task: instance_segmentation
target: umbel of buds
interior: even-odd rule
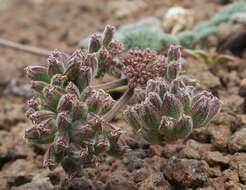
[[[182,71],[181,57],[180,48],[176,46],[171,46],[168,53],[168,56],[165,63],[167,68],[164,75],[159,74],[160,77],[148,80],[146,88],[140,88],[135,90],[139,103],[132,106],[128,106],[124,112],[125,119],[132,128],[137,131],[151,144],[161,144],[167,142],[174,141],[180,138],[185,138],[191,133],[193,128],[205,126],[211,121],[220,110],[222,102],[207,91],[197,92],[195,94],[195,85],[196,81],[190,76],[184,75]]]
[[[122,132],[120,129],[103,120],[103,115],[107,113],[113,106],[115,102],[109,94],[102,90],[96,90],[90,87],[90,83],[100,70],[102,62],[100,55],[102,51],[108,52],[104,59],[112,59],[119,51],[114,52],[111,48],[115,46],[115,42],[111,42],[113,33],[113,28],[107,25],[103,39],[93,35],[89,45],[88,51],[77,50],[70,57],[56,50],[52,53],[48,59],[48,67],[38,66],[30,66],[25,68],[26,74],[31,80],[32,87],[38,94],[28,101],[29,108],[26,115],[32,121],[32,126],[26,129],[24,137],[31,143],[38,144],[51,144],[45,155],[43,165],[53,170],[59,163],[70,176],[75,176],[80,175],[83,167],[96,164],[99,156],[103,153],[117,157],[123,154],[125,150],[125,146],[119,139]]]

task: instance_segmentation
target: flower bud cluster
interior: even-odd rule
[[[157,55],[157,51],[151,50],[147,48],[147,49],[143,50],[143,51],[139,49],[131,50],[129,51],[127,55],[121,58],[121,61],[123,66],[122,71],[128,78],[128,87],[130,88],[134,88],[138,86],[142,86],[146,85],[147,81],[157,76],[161,76],[165,73],[167,66],[165,57],[160,55]]]
[[[194,84],[195,80],[189,76],[183,74],[182,69],[180,48],[176,46],[172,46],[169,50],[167,60],[167,67],[165,76],[161,77],[156,77],[147,81],[146,88],[136,90],[136,96],[140,103],[132,106],[128,106],[124,113],[125,119],[133,129],[137,131],[151,144],[159,144],[167,142],[174,141],[178,139],[187,137],[191,133],[193,128],[205,126],[209,123],[220,110],[222,102],[207,91],[197,92],[196,93]]]
[[[43,165],[53,170],[60,162],[65,171],[71,176],[80,175],[83,167],[95,164],[99,156],[104,153],[114,156],[119,156],[123,154],[125,150],[124,144],[119,141],[121,130],[103,120],[102,116],[108,112],[113,106],[115,102],[109,94],[102,90],[96,90],[90,87],[91,82],[98,72],[100,61],[97,56],[96,51],[101,48],[101,42],[106,47],[114,46],[111,41],[112,35],[112,28],[108,26],[105,31],[103,40],[93,36],[88,51],[77,50],[69,57],[56,50],[52,53],[48,59],[48,66],[29,66],[25,68],[27,77],[31,79],[32,87],[38,94],[28,101],[29,108],[26,115],[32,123],[31,127],[26,129],[24,137],[31,143],[38,144],[51,144],[45,155]],[[118,50],[112,51],[114,55],[118,53]]]

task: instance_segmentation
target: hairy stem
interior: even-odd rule
[[[34,47],[30,46],[24,45],[17,43],[4,39],[0,38],[0,46],[7,47],[17,50],[33,54],[35,55],[48,57],[51,53],[51,51],[41,48]]]
[[[129,88],[117,102],[112,108],[106,115],[104,115],[103,119],[108,122],[112,120],[116,114],[120,111],[120,109],[124,107],[124,106],[132,96],[134,93],[134,89],[130,88]]]
[[[116,88],[127,84],[127,79],[125,78],[126,79],[121,79],[106,83],[93,86],[93,88],[98,89],[102,89],[104,90]]]

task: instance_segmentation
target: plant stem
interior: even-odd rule
[[[105,90],[119,87],[127,84],[127,79],[125,78],[126,79],[121,79],[106,83],[93,86],[93,88],[97,89],[101,89]]]
[[[17,43],[4,39],[0,38],[0,46],[7,47],[17,50],[33,54],[35,55],[48,57],[51,53],[51,51],[41,48],[34,47],[30,46],[24,45]]]
[[[125,86],[121,86],[116,88],[106,90],[106,92],[110,94],[115,93],[124,93],[128,88],[128,86],[127,85],[123,85]]]
[[[103,116],[104,121],[108,121],[107,122],[111,121],[114,117],[120,110],[128,101],[132,96],[134,93],[134,89],[130,88],[123,94],[123,95],[116,103],[112,108],[107,114]]]

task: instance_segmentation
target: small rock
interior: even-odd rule
[[[81,177],[81,178],[65,179],[62,183],[60,188],[62,189],[60,190],[68,190],[73,189],[77,190],[81,189],[86,190],[96,190],[94,186],[91,181],[87,178]]]
[[[137,183],[141,182],[147,178],[150,174],[151,172],[145,168],[142,168],[138,170],[134,170],[132,176],[133,174],[133,179],[135,183]]]
[[[233,134],[228,144],[228,148],[231,152],[246,151],[246,128],[243,128]]]
[[[230,96],[225,96],[221,97],[221,99],[223,103],[222,107],[222,111],[229,112],[240,113],[240,114],[244,112],[244,98],[241,97],[237,95],[228,95]]]
[[[137,190],[137,189],[133,182],[132,184],[121,172],[115,171],[117,172],[113,172],[109,177],[106,184],[106,189],[109,190],[122,190],[120,189],[129,190]]]
[[[168,181],[164,178],[162,173],[161,172],[158,172],[151,174],[147,179],[140,183],[140,185],[139,190],[152,190],[150,189],[157,190],[170,190],[172,189],[171,186]]]
[[[135,152],[130,152],[125,154],[123,159],[122,161],[126,167],[127,167],[128,171],[133,171],[137,169],[143,168],[144,166],[144,162],[143,160],[138,158]]]
[[[178,157],[181,158],[196,159],[200,159],[200,155],[198,151],[194,149],[189,147],[185,147],[185,148],[181,150],[178,154]]]
[[[228,155],[224,155],[220,152],[216,151],[213,152],[209,151],[208,152],[204,152],[203,157],[207,162],[208,163],[212,165],[218,165],[216,164],[224,166],[229,164],[230,160],[230,157]]]
[[[178,159],[175,157],[171,157],[173,158],[170,158],[164,170],[164,174],[167,179],[175,183],[175,184],[179,184],[182,188],[187,186],[192,187],[196,187],[200,186],[207,180],[209,168],[208,164],[204,161],[200,161],[192,159]]]

